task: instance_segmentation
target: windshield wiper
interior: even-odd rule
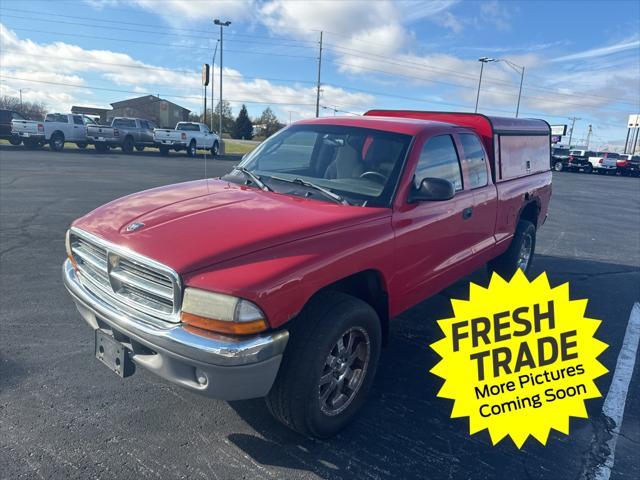
[[[261,189],[265,191],[273,191],[273,189],[271,188],[262,181],[259,176],[256,175],[244,167],[239,167],[237,166],[233,169],[241,172],[257,185]]]
[[[285,182],[292,183],[311,188],[318,191],[328,198],[337,203],[345,205],[351,205],[343,197],[335,193],[328,189],[310,182],[304,180],[300,178],[289,179],[276,176],[270,176],[271,179],[273,179]]]

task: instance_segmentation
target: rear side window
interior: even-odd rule
[[[200,128],[198,124],[188,123],[180,123],[176,128],[176,130],[189,131],[200,131]]]
[[[468,176],[467,188],[472,189],[486,186],[488,182],[488,178],[485,154],[484,150],[477,136],[470,134],[460,134],[459,136],[462,145],[464,156],[463,162],[465,163]]]
[[[53,122],[68,123],[68,119],[67,115],[61,114],[47,114],[45,118],[45,122]]]
[[[114,119],[112,126],[114,127],[127,128],[136,128],[136,124],[135,120],[131,119]]]
[[[423,179],[429,177],[445,179],[450,181],[454,186],[456,191],[463,189],[459,159],[452,137],[449,135],[442,135],[431,138],[424,146],[420,156],[414,177],[414,184],[418,189]]]

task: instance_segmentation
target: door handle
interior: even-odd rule
[[[463,219],[466,220],[472,217],[473,209],[472,207],[468,207],[463,210],[462,215]]]

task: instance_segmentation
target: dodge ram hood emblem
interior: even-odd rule
[[[137,230],[145,226],[145,224],[141,222],[133,222],[126,227],[126,231],[128,232],[132,232]]]

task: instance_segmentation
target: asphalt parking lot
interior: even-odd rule
[[[427,347],[438,335],[435,320],[451,315],[449,299],[466,296],[469,280],[487,284],[483,270],[405,313],[392,324],[392,338],[385,352],[369,401],[355,422],[331,441],[308,440],[290,432],[271,418],[261,400],[228,403],[204,398],[168,384],[144,371],[122,381],[93,358],[93,334],[81,319],[61,282],[60,268],[65,256],[63,234],[72,220],[114,198],[155,186],[204,177],[205,161],[176,154],[166,158],[150,153],[132,155],[71,151],[57,153],[0,146],[0,478],[82,479],[87,478],[130,478],[399,479],[403,478],[556,479],[592,478],[593,469],[606,455],[605,441],[610,436],[600,415],[603,398],[587,401],[589,419],[572,419],[570,436],[552,432],[546,447],[530,439],[520,452],[509,440],[493,447],[486,431],[470,437],[466,419],[450,419],[451,401],[435,398],[442,381],[428,372],[439,358]],[[553,286],[569,280],[573,298],[589,298],[588,317],[603,319],[598,337],[610,345],[600,359],[613,372],[633,304],[640,299],[640,183],[638,179],[564,173],[554,174],[553,197],[548,221],[539,233],[534,272],[546,271]],[[640,372],[637,364],[627,397],[624,421],[617,443],[612,479],[640,479]],[[237,158],[207,161],[206,176],[217,176],[229,170]],[[596,382],[605,396],[612,378],[610,373]]]

